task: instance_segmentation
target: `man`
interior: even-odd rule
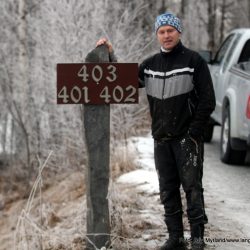
[[[183,235],[182,204],[180,192],[180,186],[181,184],[186,195],[187,205],[187,213],[191,231],[191,242],[193,250],[204,249],[204,226],[207,222],[207,217],[205,213],[202,182],[203,170],[203,143],[202,138],[205,126],[209,119],[211,113],[215,107],[215,97],[211,77],[206,62],[195,52],[183,46],[180,39],[182,31],[180,19],[171,13],[166,13],[156,17],[155,28],[156,35],[161,47],[161,51],[145,60],[140,66],[139,71],[139,81],[140,87],[145,87],[146,89],[152,120],[152,135],[154,139],[154,153],[156,169],[159,177],[160,194],[161,202],[163,203],[165,212],[165,220],[168,230],[169,238],[160,250],[186,249]],[[112,49],[111,44],[106,41],[102,41],[97,45],[107,43],[111,53]]]
[[[164,206],[165,212],[165,220],[169,234],[169,238],[161,249],[185,249],[183,237],[182,206],[180,192],[180,186],[181,184],[186,194],[187,206],[187,213],[190,225],[191,232],[192,250],[203,249],[204,245],[203,237],[204,233],[204,224],[207,223],[207,218],[205,213],[202,183],[203,167],[203,145],[202,138],[206,124],[212,111],[215,109],[215,97],[211,77],[206,62],[195,52],[184,47],[180,40],[182,29],[180,19],[171,13],[166,13],[156,17],[155,28],[156,35],[161,47],[161,51],[147,59],[140,66],[139,79],[141,87],[145,86],[148,98],[152,120],[152,132],[155,142],[155,163],[159,178],[161,200]]]

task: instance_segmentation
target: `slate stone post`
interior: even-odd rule
[[[110,105],[84,105],[84,125],[88,159],[86,184],[87,186],[87,250],[97,249],[94,247],[100,248],[110,243],[110,221],[108,199],[107,199],[109,183],[110,147]],[[101,45],[90,52],[85,59],[86,62],[96,63],[101,62],[109,62],[109,54],[108,49],[105,45]]]

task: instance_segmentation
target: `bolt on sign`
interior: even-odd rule
[[[138,63],[77,63],[75,64],[57,64],[57,104],[103,104],[126,103],[138,103]]]

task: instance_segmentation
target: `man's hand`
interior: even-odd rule
[[[96,46],[97,47],[101,45],[106,45],[108,47],[109,53],[112,53],[113,52],[113,48],[111,43],[105,38],[101,38],[101,39],[97,41]]]

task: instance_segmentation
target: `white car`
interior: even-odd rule
[[[216,99],[216,107],[214,112],[212,113],[210,121],[205,133],[205,141],[211,141],[213,132],[214,125],[221,125],[221,160],[226,163],[231,164],[240,164],[244,163],[246,154],[250,143],[250,29],[238,29],[231,32],[224,41],[216,54],[214,59],[211,60],[211,54],[204,51],[200,53],[207,59],[213,81]]]

